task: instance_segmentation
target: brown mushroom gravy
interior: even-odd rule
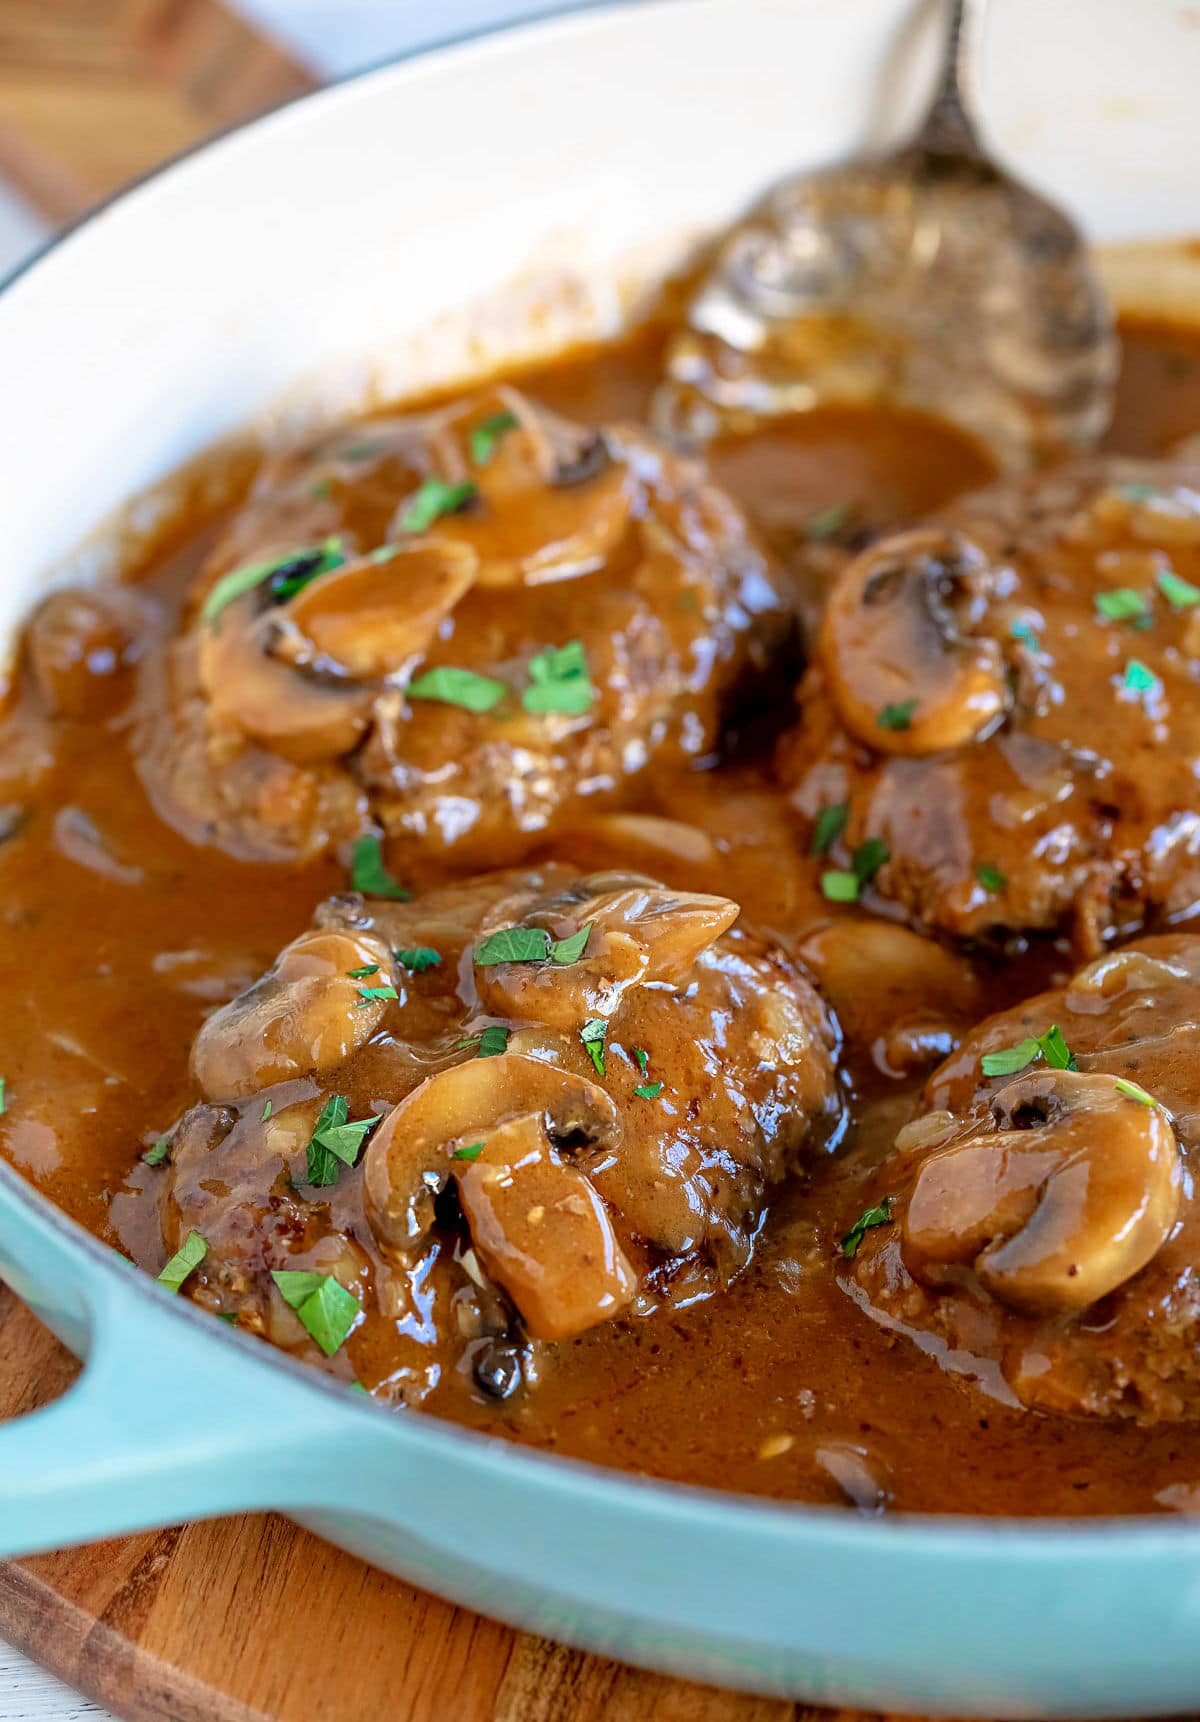
[[[40,1190],[152,1275],[182,1250],[170,1278],[200,1305],[390,1404],[605,1465],[698,1484],[845,1507],[1027,1515],[1196,1510],[1200,1503],[1200,1314],[1192,1162],[1200,1147],[1200,943],[1187,932],[1200,895],[1200,467],[1178,443],[1200,431],[1200,344],[1180,330],[1130,325],[1109,460],[997,486],[981,452],[935,420],[880,410],[821,410],[717,445],[706,466],[663,449],[644,427],[662,356],[660,331],[338,431],[266,459],[247,498],[220,519],[180,518],[168,548],[121,586],[53,594],[30,621],[3,724],[0,866],[5,909],[2,1151]]]

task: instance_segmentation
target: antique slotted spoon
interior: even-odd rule
[[[655,409],[660,429],[678,442],[698,447],[720,431],[746,429],[757,420],[832,402],[888,402],[919,407],[957,422],[987,446],[1003,468],[1013,469],[1091,447],[1109,423],[1117,357],[1111,318],[1080,232],[1063,212],[1000,169],[986,154],[968,107],[969,63],[976,51],[986,0],[950,0],[944,64],[936,95],[914,138],[896,151],[788,178],[728,232],[687,308],[685,325],[672,342]]]

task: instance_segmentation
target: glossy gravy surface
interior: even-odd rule
[[[839,1151],[775,1202],[750,1270],[722,1296],[640,1320],[612,1321],[554,1349],[534,1390],[500,1406],[484,1400],[463,1373],[449,1370],[426,1407],[434,1413],[522,1442],[633,1471],[782,1498],[921,1510],[1025,1514],[1144,1513],[1200,1497],[1200,1437],[1186,1425],[1150,1430],[1042,1416],[1018,1408],[866,1320],[838,1278],[839,1238],[873,1164],[914,1109],[916,1090],[879,1076],[870,1049],[887,1025],[887,1000],[868,1001],[845,1051],[853,1124]],[[7,1105],[0,1123],[0,1149],[25,1175],[93,1231],[153,1273],[163,1264],[153,1176],[139,1155],[193,1099],[187,1075],[188,1048],[204,1015],[260,973],[346,875],[333,860],[284,867],[242,862],[185,841],[149,807],[133,761],[136,710],[97,724],[49,714],[26,669],[19,670],[0,745],[0,894],[7,931],[0,947]],[[829,410],[718,450],[713,468],[785,557],[794,552],[813,514],[849,502],[864,528],[902,524],[988,477],[987,462],[946,428],[914,416]],[[645,784],[645,806],[700,826],[716,841],[719,864],[656,866],[669,883],[737,898],[749,919],[790,939],[842,912],[825,901],[761,762],[746,762]],[[1130,328],[1112,448],[1152,454],[1200,426],[1200,347],[1173,331]],[[623,347],[579,356],[524,379],[533,395],[583,421],[641,416],[656,372],[656,338],[647,334]],[[1069,955],[1048,943],[1003,966],[976,965],[982,1012],[1003,1007],[1067,972]],[[214,522],[181,521],[175,549],[138,576],[175,608],[215,532]],[[569,816],[549,833],[544,852],[588,867],[612,864],[573,833]],[[408,876],[415,890],[446,878],[442,860]]]

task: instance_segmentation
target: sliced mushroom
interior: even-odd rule
[[[278,624],[271,614],[256,615],[253,594],[228,605],[220,614],[220,625],[198,624],[199,672],[215,723],[226,723],[266,745],[285,758],[301,764],[335,758],[353,749],[369,724],[371,690],[320,680],[270,655],[270,644]]]
[[[1050,1069],[1015,1079],[996,1094],[986,1115],[922,1162],[901,1225],[905,1260],[914,1276],[936,1285],[969,1265],[987,1290],[1012,1308],[1041,1314],[1072,1313],[1087,1307],[1134,1276],[1158,1251],[1175,1225],[1181,1197],[1182,1167],[1173,1128],[1162,1109],[1121,1092],[1112,1076]]]
[[[804,937],[799,956],[815,975],[844,1032],[854,1041],[871,1045],[877,1065],[889,1074],[905,1074],[947,1056],[978,1013],[978,989],[969,964],[962,958],[905,928],[863,916],[819,924]]]
[[[556,1028],[578,1027],[587,1017],[610,1017],[623,994],[633,985],[651,982],[677,983],[690,971],[700,954],[732,925],[741,909],[728,898],[672,890],[637,874],[609,873],[585,876],[559,895],[530,904],[527,898],[501,902],[484,930],[485,935],[518,920],[525,926],[544,928],[553,941],[562,941],[591,927],[582,955],[571,962],[510,962],[476,967],[476,982],[483,1008],[493,1014],[529,1019]]]
[[[525,1115],[489,1130],[478,1158],[456,1170],[459,1199],[480,1261],[492,1279],[506,1291],[533,1337],[550,1341],[571,1337],[614,1316],[634,1298],[638,1280],[619,1246],[606,1205],[582,1172],[566,1162],[547,1137],[543,1116]]]
[[[491,1131],[515,1119],[534,1117],[555,1140],[576,1138],[600,1145],[615,1145],[621,1133],[615,1104],[599,1085],[535,1058],[510,1051],[491,1058],[471,1058],[427,1078],[388,1114],[375,1132],[364,1157],[364,1185],[368,1217],[377,1238],[392,1251],[404,1257],[422,1245],[432,1224],[434,1199],[460,1164],[453,1159],[455,1150],[485,1143]]]
[[[300,666],[322,657],[344,668],[353,678],[378,678],[401,671],[432,644],[440,625],[474,583],[479,559],[469,546],[451,541],[438,544],[420,539],[386,548],[388,555],[360,559],[305,586],[278,614],[282,624],[272,646],[274,654]]]
[[[192,1074],[204,1095],[212,1101],[235,1101],[285,1079],[333,1070],[376,1032],[389,1001],[369,996],[371,988],[396,986],[395,966],[388,946],[368,933],[308,931],[285,948],[270,972],[206,1020],[192,1048]]]
[[[94,590],[66,589],[51,593],[38,608],[28,626],[27,647],[34,678],[53,711],[76,719],[100,714],[110,710],[121,690],[120,672],[127,667],[139,635],[145,631],[147,619],[144,603],[130,590],[118,587],[101,587]]]
[[[446,476],[467,476],[477,489],[479,507],[442,517],[431,530],[431,538],[470,546],[479,556],[478,584],[486,588],[534,585],[578,577],[603,567],[619,545],[630,522],[637,484],[626,462],[610,458],[602,436],[554,416],[512,388],[501,387],[481,399],[450,408],[432,440],[436,452],[440,441],[454,443],[437,461]],[[470,458],[471,435],[502,413],[516,421],[493,439],[484,462]]]
[[[922,755],[962,746],[989,730],[1007,711],[1011,699],[1003,653],[997,640],[975,632],[985,617],[989,566],[982,553],[959,535],[929,527],[884,539],[851,562],[837,579],[823,618],[819,649],[833,700],[846,728],[871,748],[892,754]]]

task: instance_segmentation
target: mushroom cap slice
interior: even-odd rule
[[[995,1096],[987,1113],[922,1162],[901,1222],[904,1259],[915,1277],[937,1285],[953,1270],[971,1266],[986,1289],[1011,1308],[1038,1314],[1066,1314],[1082,1310],[1127,1281],[1152,1259],[1174,1228],[1181,1200],[1182,1165],[1173,1127],[1163,1110],[1122,1092],[1113,1076],[1049,1069],[1013,1080]]]
[[[297,669],[271,654],[271,641],[280,624],[272,613],[256,614],[253,593],[225,607],[216,626],[202,622],[197,629],[199,674],[215,725],[228,724],[295,763],[310,764],[338,757],[352,750],[364,734],[370,718],[372,695],[370,689],[324,681]]]
[[[989,566],[982,552],[957,533],[930,527],[886,538],[862,553],[841,572],[834,586],[822,621],[819,648],[832,700],[847,730],[880,753],[924,755],[963,746],[991,729],[1009,708],[1011,697],[1003,652],[996,639],[974,632],[985,619]]]
[[[548,1341],[569,1338],[617,1315],[634,1297],[638,1281],[619,1244],[606,1205],[585,1174],[565,1161],[547,1137],[543,1116],[522,1116],[490,1130],[477,1159],[455,1170],[459,1199],[479,1259],[490,1277],[510,1296],[532,1337]]]
[[[479,556],[478,585],[487,588],[529,586],[578,577],[601,569],[620,545],[631,519],[638,484],[627,462],[613,457],[601,433],[560,418],[511,388],[502,387],[481,398],[451,408],[430,439],[436,454],[439,443],[447,445],[438,463],[447,477],[469,477],[478,492],[478,507],[444,516],[431,528],[430,538],[471,547]],[[485,462],[462,458],[473,434],[502,413],[516,421],[492,442]]]
[[[738,918],[740,905],[725,897],[676,891],[635,874],[609,873],[584,876],[561,895],[530,904],[528,898],[513,898],[499,904],[483,930],[485,934],[510,924],[514,917],[527,926],[542,927],[557,941],[591,928],[581,956],[570,964],[510,962],[475,967],[476,981],[483,1009],[496,1014],[535,1020],[550,1027],[572,1029],[593,1016],[611,1017],[625,991],[641,983],[681,981],[698,959]]]
[[[440,625],[475,582],[479,558],[468,545],[452,541],[438,543],[417,539],[383,547],[383,552],[353,562],[304,586],[278,613],[283,626],[272,650],[296,664],[305,663],[305,650],[342,666],[353,678],[374,679],[397,673],[430,648]]]
[[[363,1159],[365,1200],[369,1223],[382,1245],[403,1257],[421,1246],[432,1224],[434,1200],[458,1166],[453,1157],[456,1150],[486,1143],[491,1131],[520,1118],[538,1119],[551,1139],[575,1138],[609,1147],[620,1139],[621,1127],[614,1101],[597,1084],[547,1062],[510,1051],[494,1057],[468,1059],[430,1076],[389,1112],[372,1137]]]
[[[285,947],[274,965],[260,980],[206,1019],[190,1055],[192,1074],[207,1100],[230,1101],[242,1099],[278,1082],[333,1070],[376,1032],[388,1001],[363,997],[363,988],[395,984],[395,966],[388,946],[370,934],[318,930],[307,932]],[[373,968],[371,976],[356,978],[350,971]]]

